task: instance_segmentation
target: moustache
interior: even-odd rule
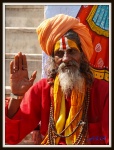
[[[62,62],[58,68],[58,71],[62,70],[66,68],[72,68],[70,67],[79,69],[79,64],[75,61],[70,61],[67,63],[63,62],[63,64]]]

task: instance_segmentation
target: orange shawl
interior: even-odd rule
[[[54,116],[55,126],[58,134],[60,134],[62,131],[65,124],[65,128],[67,128],[64,133],[65,135],[66,136],[67,136],[73,132],[76,127],[76,126],[81,119],[82,118],[83,108],[77,117],[72,123],[72,121],[79,110],[83,104],[85,95],[85,90],[86,88],[85,83],[84,81],[83,88],[83,93],[80,92],[76,90],[73,90],[71,96],[71,105],[69,113],[68,118],[66,118],[66,114],[65,99],[60,87],[59,80],[58,76],[56,76],[54,83],[54,92],[53,90],[54,97]],[[76,142],[77,138],[77,137],[79,134],[81,129],[80,128],[74,132],[71,136],[66,138],[66,143],[67,145],[71,145]],[[46,135],[46,136],[42,142],[41,144],[43,145],[48,144],[48,135]],[[60,137],[57,137],[55,140],[55,144],[57,145],[59,143]],[[70,123],[70,127],[69,125]]]

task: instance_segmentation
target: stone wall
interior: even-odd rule
[[[9,76],[9,66],[10,62],[19,51],[26,54],[28,62],[29,77],[30,77],[33,71],[36,70],[37,70],[37,75],[36,79],[34,83],[41,79],[42,61],[42,51],[40,46],[38,43],[36,31],[37,26],[44,20],[44,5],[38,5],[40,4],[36,5],[6,5],[5,8],[5,49],[2,51],[6,52],[4,53],[5,57],[5,95],[6,97],[10,95]],[[33,132],[32,132],[26,136],[18,145],[28,145],[33,144],[32,137]],[[6,145],[8,145],[7,142]]]

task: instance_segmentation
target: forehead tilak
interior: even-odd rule
[[[70,49],[69,45],[68,44],[68,40],[64,35],[60,40],[60,49],[63,50]]]
[[[80,51],[76,43],[73,41],[64,36],[61,38],[59,38],[61,39],[57,41],[54,48],[54,51],[61,50],[65,50],[74,48]]]

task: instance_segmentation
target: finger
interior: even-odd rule
[[[28,80],[33,82],[34,81],[36,77],[37,71],[34,71],[32,75],[31,76],[30,80]]]
[[[13,72],[13,67],[14,61],[11,61],[10,64],[10,74],[13,74],[14,70]]]
[[[25,70],[27,69],[27,64],[26,55],[24,55],[26,54],[22,55],[22,59],[23,63],[22,69]]]
[[[17,71],[18,71],[19,67],[19,58],[17,54],[14,58],[14,70]]]
[[[18,53],[19,61],[19,70],[22,70],[22,63],[23,65],[22,58],[22,53],[20,52]]]

